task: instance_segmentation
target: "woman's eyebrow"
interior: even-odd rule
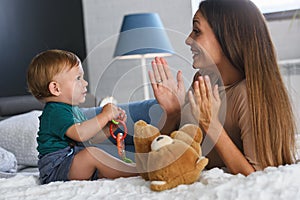
[[[193,24],[197,23],[200,24],[200,21],[197,19],[193,19]]]

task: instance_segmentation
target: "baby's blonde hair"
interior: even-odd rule
[[[79,65],[80,61],[78,57],[74,54],[70,52],[62,50],[58,50],[54,49],[55,50],[48,50],[41,53],[35,56],[32,60],[29,66],[27,73],[27,84],[29,92],[39,100],[43,100],[44,98],[52,96],[49,90],[49,84],[53,81],[53,77],[61,72],[66,69],[68,70],[74,67]]]

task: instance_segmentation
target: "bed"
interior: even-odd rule
[[[38,129],[38,117],[41,113],[43,105],[39,105],[30,97],[15,97],[8,99],[0,98],[0,115],[2,119],[0,125],[0,199],[45,199],[49,200],[60,199],[165,199],[243,199],[262,199],[266,200],[270,199],[274,200],[281,199],[300,199],[300,163],[277,167],[269,167],[262,171],[255,172],[246,177],[240,174],[236,175],[229,174],[218,168],[203,171],[197,182],[190,185],[181,185],[173,189],[161,192],[157,192],[151,191],[149,187],[150,183],[138,176],[129,178],[119,178],[114,180],[102,179],[95,181],[81,181],[55,182],[45,185],[41,185],[38,178],[39,174],[37,169],[36,133]],[[14,105],[20,104],[20,98],[24,104],[21,109]],[[96,102],[92,100],[90,106]],[[2,162],[9,160],[13,162]]]

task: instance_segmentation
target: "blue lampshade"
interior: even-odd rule
[[[171,45],[162,23],[158,14],[156,13],[141,13],[137,14],[130,14],[124,16],[122,25],[120,33],[114,54],[114,57],[136,58],[142,55],[146,57],[153,57],[157,54],[173,54],[173,49]]]

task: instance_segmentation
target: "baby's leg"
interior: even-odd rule
[[[92,175],[95,171],[97,169],[99,173],[99,178],[108,178],[112,179],[122,177],[137,176],[135,164],[129,164],[122,161],[112,156],[100,149],[95,147],[87,147],[76,154],[71,165],[69,173],[69,180],[86,180],[90,179]]]

